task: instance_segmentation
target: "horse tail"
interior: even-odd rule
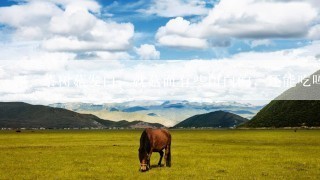
[[[167,162],[166,166],[171,167],[171,136],[169,133],[169,140],[168,147]]]
[[[168,157],[168,162],[167,166],[170,167],[171,167],[171,145],[169,145],[169,150],[168,155],[167,159]]]

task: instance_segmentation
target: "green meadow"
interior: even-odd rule
[[[172,138],[172,168],[155,166],[159,158],[159,153],[154,153],[151,158],[151,165],[155,165],[150,171],[143,173],[138,171],[139,167],[138,154],[139,140],[142,130],[86,130],[62,131],[41,130],[37,131],[23,131],[19,133],[12,131],[0,131],[0,179],[148,179],[152,178],[159,179],[316,179],[320,177],[320,130],[299,130],[295,132],[291,130],[171,130]]]

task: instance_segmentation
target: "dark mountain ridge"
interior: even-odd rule
[[[235,114],[229,112],[219,111],[215,111],[209,113],[196,115],[189,118],[181,122],[174,126],[175,128],[179,128],[181,127],[185,128],[196,127],[204,127],[223,128],[227,128],[234,127],[247,121],[249,121],[247,119]]]
[[[250,121],[243,125],[245,127],[294,127],[309,126],[313,126],[320,127],[320,82],[315,82],[314,77],[320,78],[320,71],[318,71],[313,74],[309,76],[295,86],[285,91],[257,113]]]
[[[78,113],[65,109],[60,108],[56,108],[40,105],[33,105],[22,102],[0,102],[0,128],[52,128],[56,129],[67,128],[100,128],[117,127],[134,128],[138,127],[139,122],[145,126],[156,127],[164,127],[163,125],[156,123],[150,123],[139,121],[130,122],[126,121],[121,121],[117,122],[113,121],[100,119],[96,116],[89,114],[82,114]]]

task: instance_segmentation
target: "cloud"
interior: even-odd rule
[[[295,49],[272,52],[249,52],[237,54],[228,58],[215,60],[165,61],[126,61],[85,61],[60,60],[52,61],[44,57],[43,61],[33,60],[2,61],[0,67],[0,98],[4,101],[22,101],[45,104],[59,102],[89,102],[94,103],[117,102],[136,100],[160,100],[169,99],[211,102],[221,100],[241,101],[258,100],[270,100],[303,78],[319,69],[320,63],[315,56],[320,53],[320,42],[315,42],[310,45]],[[294,77],[290,85],[284,84],[284,78],[290,72]]]
[[[206,39],[195,36],[192,34],[193,29],[190,24],[190,22],[186,20],[181,17],[176,17],[178,18],[172,19],[171,19],[166,25],[159,28],[156,34],[156,38],[158,42],[162,45],[174,47],[192,48],[203,49],[208,47],[208,43]]]
[[[62,13],[62,11],[59,7],[54,4],[50,2],[36,1],[30,1],[32,2],[27,2],[22,4],[9,6],[7,7],[0,7],[0,23],[8,25],[15,28],[24,27],[29,27],[43,25],[50,20],[52,16]]]
[[[47,60],[51,61],[62,60],[68,60],[75,59],[76,55],[75,53],[71,52],[49,52],[41,50],[39,43],[40,42],[34,41],[28,41],[30,42],[25,42],[5,43],[0,43],[0,61],[3,60],[35,60],[42,61]]]
[[[140,59],[145,60],[160,59],[160,52],[156,50],[156,49],[154,45],[146,44],[142,44],[139,48],[135,48],[135,51],[138,55]]]
[[[201,48],[215,46],[215,43],[207,43],[214,41],[218,38],[224,41],[229,38],[250,39],[264,39],[277,38],[281,39],[292,38],[302,38],[307,36],[309,30],[316,26],[319,12],[308,1],[296,1],[284,2],[249,0],[234,1],[230,0],[222,0],[213,7],[207,15],[199,21],[194,23],[180,17],[169,20],[167,24],[159,28],[156,35],[156,38],[160,44],[169,46],[192,47],[190,41],[184,41],[190,38],[203,42]],[[166,43],[174,40],[178,41],[174,45]],[[272,11],[272,16],[270,15],[270,11]],[[199,46],[195,46],[194,48],[199,48]]]
[[[14,29],[11,44],[18,44],[15,42],[38,42],[38,51],[54,52],[77,53],[104,51],[110,54],[115,54],[114,51],[126,53],[132,47],[131,43],[134,35],[134,26],[130,23],[118,23],[111,20],[106,21],[99,18],[99,15],[101,7],[95,0],[81,0],[76,2],[71,0],[51,0],[47,1],[33,0],[25,0],[16,5],[5,7],[0,7],[0,23]]]
[[[255,40],[251,41],[250,46],[252,48],[258,47],[259,46],[268,46],[272,45],[272,41],[268,39],[262,39],[260,40]]]
[[[146,9],[141,9],[138,11],[143,13],[150,14],[154,14],[158,16],[165,17],[190,16],[195,15],[203,15],[207,14],[208,10],[206,7],[206,1],[200,0],[186,1],[188,0],[153,0],[150,6]]]
[[[314,26],[309,30],[308,37],[309,39],[314,40],[319,40],[320,38],[320,24]]]
[[[113,52],[101,51],[97,51],[96,53],[97,59],[104,60],[128,60],[132,59],[132,55],[131,57],[127,52]]]

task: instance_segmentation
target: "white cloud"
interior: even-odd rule
[[[268,1],[246,0],[237,1],[235,2],[231,0],[223,0],[212,9],[207,17],[205,17],[201,23],[203,26],[207,26],[210,29],[206,29],[204,33],[205,36],[211,36],[212,33],[231,36],[252,38],[275,37],[298,37],[306,34],[306,30],[317,17],[317,11],[308,2],[272,2]],[[272,16],[270,15],[270,11],[272,11]]]
[[[15,31],[12,37],[12,45],[23,42],[38,41],[38,51],[77,53],[100,51],[105,51],[110,54],[115,54],[113,51],[123,52],[122,55],[131,48],[132,39],[134,35],[134,26],[130,23],[118,23],[111,20],[105,21],[99,18],[100,6],[95,0],[81,0],[76,2],[72,0],[51,0],[47,1],[33,0],[25,0],[16,5],[5,7],[0,7],[0,23],[4,24],[15,29]]]
[[[98,58],[98,59],[103,60],[128,60],[132,59],[132,55],[131,57],[127,52],[112,52],[102,51],[98,51],[97,50],[96,55]]]
[[[315,42],[311,45],[301,48],[271,52],[250,52],[237,54],[229,58],[214,60],[170,61],[133,61],[129,63],[125,61],[77,61],[63,60],[55,61],[47,60],[41,61],[37,60],[2,61],[0,68],[0,98],[4,101],[24,101],[36,103],[75,102],[90,102],[94,103],[117,102],[135,100],[155,100],[174,99],[178,100],[203,101],[233,100],[237,101],[262,100],[271,100],[290,86],[283,85],[283,78],[288,72],[296,76],[291,85],[298,81],[299,76],[304,77],[311,74],[320,68],[320,62],[315,57],[320,51],[320,42]],[[225,86],[214,84],[219,79],[222,84],[224,76],[232,82],[232,77],[239,78],[245,78]],[[211,84],[207,80],[211,78]],[[171,82],[166,84],[163,82]]]
[[[156,38],[158,42],[162,45],[174,47],[194,48],[203,49],[208,47],[208,44],[206,39],[200,38],[196,36],[193,36],[192,29],[189,21],[185,20],[181,17],[176,17],[178,18],[172,19],[164,26],[159,28],[156,34]]]
[[[158,42],[162,45],[173,47],[189,48],[202,49],[209,47],[206,39],[199,38],[187,37],[176,35],[167,35],[165,36],[158,36],[157,38]]]
[[[86,33],[91,30],[91,27],[95,25],[97,20],[97,19],[93,14],[89,13],[87,9],[86,8],[82,8],[71,6],[67,6],[63,13],[59,16],[53,16],[50,21],[49,26],[49,31],[53,33],[70,35],[70,34],[74,35],[78,34],[81,35]]]
[[[272,41],[268,39],[263,39],[259,40],[252,40],[250,44],[250,47],[253,48],[260,46],[268,46],[272,45]]]
[[[0,61],[3,60],[37,60],[41,62],[42,61],[48,60],[52,61],[63,60],[68,60],[75,59],[76,55],[75,53],[71,52],[50,52],[44,51],[39,48],[39,42],[35,41],[31,42],[19,42],[7,44],[8,43],[0,43]]]
[[[317,9],[312,6],[309,1],[278,2],[272,1],[244,0],[238,1],[228,0],[221,0],[205,17],[198,22],[192,23],[180,17],[170,20],[166,25],[159,28],[156,37],[159,43],[165,45],[172,46],[172,44],[168,44],[165,42],[175,41],[173,40],[179,41],[178,36],[182,40],[190,38],[197,39],[198,41],[207,42],[207,44],[213,40],[220,39],[224,40],[230,38],[246,38],[257,39],[280,38],[299,38],[306,37],[309,31],[317,21],[319,13]],[[190,47],[190,41],[181,42],[175,42],[176,45],[182,47]],[[161,41],[162,39],[166,39],[166,41]],[[209,45],[213,46],[216,44],[209,44]],[[194,46],[197,48],[200,46]]]
[[[314,26],[309,30],[308,37],[309,39],[318,40],[320,40],[320,24]]]
[[[28,26],[29,27],[43,25],[51,19],[51,17],[59,14],[62,13],[62,10],[54,4],[49,2],[37,1],[30,1],[32,2],[15,5],[14,5],[6,7],[0,7],[0,23],[6,24],[8,25],[16,28]]]
[[[146,60],[159,59],[160,57],[160,52],[156,50],[155,46],[154,45],[146,44],[142,44],[139,48],[135,48],[135,52],[138,54],[140,59]]]
[[[156,14],[157,16],[166,17],[189,16],[194,15],[203,15],[207,14],[208,10],[206,7],[206,1],[200,0],[194,0],[190,1],[186,0],[153,0],[151,4],[147,9],[142,9],[138,11],[148,14]]]

